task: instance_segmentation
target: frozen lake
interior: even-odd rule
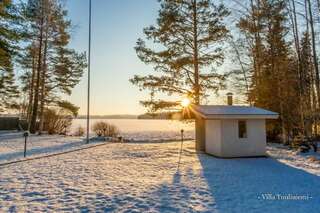
[[[101,121],[105,121],[118,127],[120,131],[122,136],[129,139],[140,140],[162,140],[181,139],[181,129],[183,129],[185,138],[192,139],[194,138],[194,122],[188,123],[175,120],[153,120],[131,119],[91,119],[90,122],[90,127],[96,122]],[[80,126],[86,127],[86,119],[74,119],[73,121],[72,130]]]

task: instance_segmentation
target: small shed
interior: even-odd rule
[[[211,105],[193,106],[196,116],[196,142],[198,150],[203,150],[207,153],[219,157],[229,158],[236,157],[249,157],[266,156],[266,119],[278,119],[278,113],[255,107],[243,106],[232,106],[232,101],[228,101],[230,105]]]

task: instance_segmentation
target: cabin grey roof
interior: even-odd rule
[[[201,117],[210,119],[211,117],[212,119],[219,118],[252,118],[273,119],[277,119],[278,117],[278,113],[270,111],[260,108],[256,107],[244,106],[237,106],[231,105],[233,106],[225,105],[202,105],[200,106],[192,106],[192,107]]]

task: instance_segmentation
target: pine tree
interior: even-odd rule
[[[160,0],[161,7],[156,25],[145,28],[144,33],[147,40],[156,44],[152,47],[148,47],[146,41],[142,39],[138,39],[135,49],[140,60],[153,66],[156,74],[145,76],[135,76],[129,81],[143,89],[148,89],[153,95],[159,92],[167,95],[186,96],[191,97],[193,104],[200,104],[202,99],[205,98],[209,91],[217,92],[223,85],[224,75],[220,75],[215,71],[214,66],[219,65],[223,62],[224,56],[222,50],[222,43],[228,37],[228,32],[223,21],[225,17],[229,14],[228,10],[221,4],[217,6],[210,0]],[[171,108],[177,105],[177,101],[157,100],[153,99],[150,101],[142,101],[143,105],[152,109],[152,111]]]
[[[24,72],[20,77],[21,87],[21,91],[26,97],[27,95],[26,102],[24,105],[26,109],[21,110],[25,112],[22,116],[29,121],[30,121],[32,110],[34,95],[35,79],[36,57],[36,48],[32,45],[28,45],[30,46],[25,47],[22,52],[19,56],[17,61]]]
[[[73,50],[63,48],[58,51],[57,59],[56,57],[53,61],[52,61],[54,65],[53,70],[54,77],[52,83],[52,88],[51,89],[55,88],[60,92],[70,95],[71,93],[71,89],[73,88],[79,83],[82,76],[83,75],[83,71],[86,67],[87,66],[86,61],[86,55],[83,53],[78,53]]]
[[[275,124],[277,126],[276,130],[282,134],[282,140],[285,142],[288,138],[287,136],[293,134],[294,131],[302,131],[300,118],[301,112],[299,94],[299,61],[293,54],[286,36],[289,30],[286,24],[288,23],[287,4],[289,2],[282,0],[258,0],[252,1],[251,8],[248,13],[241,18],[238,24],[240,30],[250,42],[250,54],[253,60],[249,98],[255,106],[264,108],[281,113],[279,122]]]
[[[305,32],[302,37],[301,40],[301,67],[303,72],[301,77],[303,84],[303,94],[305,102],[303,106],[304,106],[305,119],[306,132],[307,136],[311,136],[312,134],[312,127],[315,122],[315,119],[317,104],[315,85],[315,74],[314,70],[313,61],[311,41],[310,37],[309,32]]]
[[[272,92],[268,94],[275,94],[277,98],[265,100],[268,104],[270,109],[280,112],[281,129],[282,135],[282,140],[286,142],[286,122],[287,114],[285,102],[288,97],[286,93],[285,83],[287,79],[290,79],[289,66],[289,46],[286,42],[284,37],[288,30],[285,26],[286,16],[284,13],[285,9],[285,1],[272,1],[265,0],[263,3],[263,9],[266,16],[267,36],[266,34],[267,48],[267,59],[265,66],[266,70],[264,71],[268,76],[269,81],[270,79],[268,91]]]
[[[16,54],[17,44],[20,38],[20,34],[17,28],[19,22],[19,18],[16,9],[10,0],[5,0],[0,2],[0,112],[8,109],[14,104],[14,100],[18,95],[18,90],[15,84],[15,78],[13,66],[13,61]]]
[[[25,89],[28,88],[29,98],[28,114],[30,131],[34,133],[37,129],[37,123],[39,120],[39,135],[43,129],[44,119],[44,112],[46,107],[50,106],[55,106],[60,100],[59,95],[62,93],[71,94],[71,89],[79,82],[84,70],[86,66],[86,58],[84,53],[79,53],[67,47],[70,41],[70,34],[69,30],[71,26],[71,22],[67,19],[67,12],[59,0],[29,0],[24,6],[25,19],[28,20],[27,27],[29,30],[27,39],[29,44],[24,55],[24,60],[21,60],[26,72],[22,79]]]

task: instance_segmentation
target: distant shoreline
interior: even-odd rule
[[[177,120],[175,119],[156,118],[143,118],[135,117],[137,118],[127,117],[129,118],[123,117],[90,117],[90,119],[97,119],[95,120],[104,119],[108,119],[112,120],[112,119],[133,120]],[[84,117],[77,117],[75,118],[72,119],[86,120],[88,118]]]
[[[102,116],[98,115],[93,115],[95,116],[90,116],[90,119],[137,119],[138,117],[138,115],[100,115]],[[75,118],[76,119],[87,119],[87,116],[85,115],[81,115]]]

